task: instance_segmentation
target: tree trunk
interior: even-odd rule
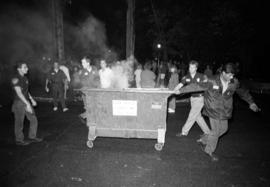
[[[53,18],[54,28],[55,46],[56,52],[56,56],[59,62],[64,61],[64,42],[63,25],[63,17],[61,0],[52,0]]]
[[[134,56],[135,37],[134,15],[135,11],[135,0],[127,0],[128,5],[127,16],[127,20],[126,37],[126,58],[131,57],[129,56]]]

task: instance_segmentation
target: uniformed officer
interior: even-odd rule
[[[17,73],[12,79],[11,83],[14,91],[14,99],[12,107],[12,112],[14,113],[15,121],[14,129],[15,135],[16,144],[19,145],[27,145],[31,142],[38,142],[42,141],[42,139],[37,137],[36,136],[38,125],[37,116],[36,118],[35,112],[32,106],[36,106],[37,104],[36,102],[30,94],[28,90],[29,84],[28,80],[25,74],[27,74],[28,70],[27,64],[23,62],[18,62],[16,65]],[[28,136],[31,141],[25,141],[24,138],[23,129],[25,115],[30,122],[29,132]]]
[[[205,134],[209,134],[210,130],[201,114],[201,111],[204,105],[204,100],[203,93],[193,93],[190,98],[191,108],[187,119],[183,127],[181,132],[176,134],[177,137],[187,136],[189,132],[189,131],[196,121],[204,133]],[[175,88],[175,90],[178,90],[185,85],[187,85],[193,83],[199,83],[205,81],[206,81],[206,77],[202,74],[197,72],[198,67],[199,63],[197,61],[193,60],[189,62],[189,73],[185,76],[182,79],[181,83],[178,84]]]
[[[99,74],[96,67],[91,65],[91,61],[89,57],[83,57],[81,61],[82,67],[84,68],[80,71],[79,76],[80,74],[81,87],[84,88],[96,88],[100,87],[100,81]],[[84,123],[85,123],[86,117],[86,112],[83,112],[79,117],[83,120],[80,120]],[[86,99],[85,95],[82,95],[82,97],[84,105],[85,111],[86,109]]]
[[[49,92],[48,84],[50,83],[52,89],[53,103],[54,106],[53,111],[57,111],[58,109],[58,103],[60,100],[60,104],[61,102],[63,112],[65,112],[69,109],[66,107],[64,95],[65,83],[67,78],[65,74],[59,67],[59,63],[58,62],[54,62],[53,66],[53,70],[49,72],[49,74],[46,80],[46,83],[45,88],[46,92]]]

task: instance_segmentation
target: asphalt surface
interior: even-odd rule
[[[38,136],[45,139],[40,143],[33,143],[27,146],[18,146],[14,145],[13,124],[13,116],[10,110],[10,102],[0,101],[4,104],[0,109],[0,122],[1,126],[0,137],[0,186],[24,186],[28,187],[49,186],[77,186],[104,187],[108,186],[125,187],[147,187],[158,186],[162,187],[179,186],[227,186],[231,187],[262,186],[270,186],[270,143],[269,139],[270,125],[269,115],[270,108],[267,103],[269,100],[267,95],[257,95],[256,99],[263,110],[259,113],[253,113],[245,103],[236,98],[234,116],[229,123],[229,131],[220,140],[216,153],[221,159],[217,162],[212,162],[207,155],[202,152],[196,140],[202,132],[195,123],[187,138],[178,138],[174,135],[182,128],[189,111],[189,103],[179,102],[175,114],[168,114],[166,140],[163,150],[159,152],[154,149],[155,140],[148,139],[98,138],[94,141],[94,147],[91,149],[86,146],[88,128],[78,120],[78,115],[82,110],[81,102],[68,102],[69,111],[65,113],[58,111],[53,113],[51,102],[39,102],[36,111],[39,123]],[[26,120],[25,125],[25,133],[27,136],[28,123]]]

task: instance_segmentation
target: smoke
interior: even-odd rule
[[[21,60],[26,61],[30,67],[30,73],[33,80],[38,81],[43,84],[46,74],[50,70],[52,60],[47,60],[55,58],[54,54],[56,54],[55,47],[54,29],[51,15],[46,11],[28,9],[12,5],[0,13],[0,44],[1,48],[0,53],[0,71],[1,77],[3,73],[11,74],[6,69],[12,70],[11,69],[16,61]],[[133,60],[129,59],[122,61],[118,61],[118,56],[112,47],[108,47],[107,42],[106,31],[105,24],[104,24],[93,16],[89,15],[84,21],[76,24],[72,24],[66,21],[64,23],[64,42],[65,56],[79,62],[83,56],[89,56],[92,60],[101,58],[106,59],[107,63],[112,64],[112,69],[114,73],[114,86],[117,88],[128,88],[133,78]]]
[[[134,58],[128,58],[127,60],[117,61],[111,68],[113,73],[112,78],[112,83],[111,88],[120,89],[129,88],[134,78],[133,73]]]
[[[39,59],[41,62],[41,56],[46,55],[52,54],[53,48],[51,27],[49,18],[43,14],[39,12],[32,11],[13,5],[12,7],[8,7],[3,11],[1,12],[0,21],[0,44],[1,48],[0,53],[0,59],[1,57],[0,65],[2,70],[1,74],[6,74],[8,75],[12,73],[14,62],[21,60],[27,62],[31,68],[30,72],[33,67],[41,71],[47,70],[45,69],[43,64],[38,63]],[[36,73],[30,73],[33,75]]]
[[[29,60],[34,59],[42,54],[52,54],[52,33],[50,29],[49,20],[42,14],[31,11],[31,12],[17,7],[13,7],[7,9],[4,15],[0,16],[0,25],[1,23],[0,32],[0,41],[2,49],[0,52],[0,55],[3,62],[10,63],[20,59],[24,59]]]
[[[108,68],[101,76],[102,76],[101,79],[102,79],[101,84],[103,83],[105,84],[100,86],[103,88],[122,89],[129,88],[134,79],[133,72],[134,74],[133,70],[135,59],[132,55],[131,57],[126,60],[118,61],[114,62],[116,63],[111,64],[111,72]],[[108,85],[108,84],[110,84],[109,88]]]
[[[110,63],[117,60],[117,54],[111,49],[107,46],[107,42],[106,31],[105,25],[97,19],[91,15],[89,15],[89,16],[84,22],[77,25],[66,24],[65,28],[65,40],[67,45],[65,46],[68,53],[72,55],[72,56],[76,56],[80,58],[83,56],[87,55],[91,57],[92,59],[95,58],[104,58]]]

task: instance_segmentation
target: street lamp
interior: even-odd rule
[[[160,62],[160,52],[162,45],[159,43],[157,43],[157,47],[156,45],[158,52],[158,68],[160,64],[159,60]]]

